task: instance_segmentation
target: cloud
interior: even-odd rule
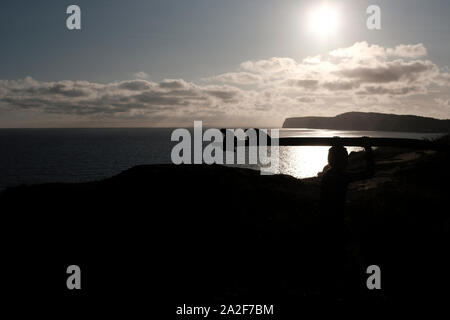
[[[444,73],[440,73],[436,76],[434,80],[437,85],[444,86],[450,86],[450,73],[446,73],[448,72]]]
[[[271,73],[288,72],[296,67],[297,63],[294,59],[288,58],[284,58],[274,57],[267,60],[251,61],[246,61],[241,64],[241,69],[247,71],[259,73]]]
[[[316,98],[305,96],[301,97],[299,97],[298,96],[297,101],[304,103],[312,103],[316,102]]]
[[[186,82],[182,79],[166,79],[159,83],[159,85],[161,88],[172,89],[181,89],[186,88],[189,86],[187,82]]]
[[[313,90],[316,89],[319,83],[319,81],[318,80],[304,79],[288,79],[285,84],[292,87],[297,87],[304,88],[309,90]]]
[[[385,59],[389,57],[414,58],[422,57],[427,55],[427,50],[422,43],[417,44],[413,45],[406,45],[402,44],[397,46],[393,48],[385,48],[381,46],[377,45],[372,45],[364,41],[362,42],[358,42],[350,47],[337,49],[330,52],[330,56],[341,58],[351,58],[361,60],[379,58]]]
[[[426,90],[423,88],[416,86],[405,86],[393,87],[373,86],[365,86],[362,91],[357,91],[356,94],[361,95],[402,95],[406,96],[407,95],[424,93]]]
[[[317,55],[312,57],[309,56],[304,59],[303,58],[303,63],[306,64],[319,64],[321,61],[321,55]]]
[[[338,81],[323,82],[323,87],[331,91],[340,91],[351,90],[359,87],[360,83],[359,82],[351,81],[346,81],[336,80]]]
[[[396,60],[394,61],[381,64],[376,67],[361,67],[361,66],[351,69],[345,69],[338,72],[339,75],[348,78],[355,79],[360,83],[386,83],[404,81],[410,82],[418,80],[421,77],[433,77],[437,71],[437,66],[428,61],[419,61],[405,62],[401,60]]]
[[[366,42],[358,42],[351,46],[351,47],[335,49],[330,52],[330,56],[340,58],[353,58],[361,60],[368,59],[378,58],[382,57],[386,57],[386,49],[380,46],[376,45],[371,45]]]
[[[47,114],[54,114],[87,117],[92,116],[128,118],[138,116],[142,118],[156,117],[160,119],[168,119],[177,115],[181,118],[194,114],[215,115],[225,112],[224,106],[231,103],[238,105],[245,100],[245,95],[239,88],[223,85],[210,85],[202,86],[179,79],[166,79],[158,83],[145,80],[134,80],[102,84],[87,82],[68,81],[42,82],[28,77],[24,79],[11,81],[7,80],[0,81],[0,108],[5,107],[11,110],[32,110]],[[243,101],[237,101],[238,97]]]
[[[247,72],[231,72],[227,73],[221,74],[220,75],[213,77],[204,79],[207,81],[215,81],[232,84],[239,85],[248,85],[257,84],[261,82],[261,77],[255,74],[254,74]]]
[[[149,84],[147,81],[135,80],[133,81],[126,81],[119,84],[118,88],[128,90],[134,91],[138,91],[145,90],[150,88]]]
[[[261,125],[279,125],[286,116],[309,115],[330,115],[352,110],[383,111],[392,112],[393,107],[398,113],[407,112],[412,106],[424,115],[447,117],[450,91],[450,72],[442,71],[431,61],[419,58],[427,55],[427,51],[423,44],[403,44],[390,48],[359,41],[348,48],[338,48],[329,52],[297,60],[287,57],[274,57],[267,59],[245,61],[235,70],[206,78],[194,83],[183,79],[165,79],[159,82],[150,81],[142,71],[135,74],[136,79],[106,83],[70,80],[46,82],[27,77],[19,80],[0,80],[0,110],[5,114],[26,114],[43,118],[52,115],[63,121],[104,121],[111,119],[128,122],[138,119],[149,125],[160,124],[191,124],[193,120],[203,120],[221,124],[228,123],[232,125],[254,121]],[[2,120],[1,125],[8,120]]]
[[[140,71],[135,73],[134,72],[133,77],[136,79],[148,79],[149,77],[150,76],[146,73],[142,71]]]
[[[386,51],[387,55],[400,57],[409,58],[416,58],[424,56],[427,56],[427,50],[424,46],[424,45],[420,43],[421,44],[411,45],[399,45],[394,48],[395,49],[389,48]]]
[[[203,92],[213,97],[214,97],[218,98],[224,102],[229,102],[236,98],[239,94],[239,90],[235,88],[227,86],[208,86],[203,89]]]
[[[435,98],[434,101],[440,106],[450,107],[450,99]]]

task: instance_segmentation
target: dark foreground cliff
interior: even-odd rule
[[[65,290],[66,266],[77,263],[83,269],[84,289],[76,298],[77,304],[93,300],[105,308],[114,304],[118,307],[133,304],[132,312],[150,304],[163,309],[186,303],[274,303],[280,312],[286,314],[305,306],[335,304],[378,306],[391,304],[446,300],[444,293],[449,283],[449,213],[450,175],[449,154],[408,150],[380,149],[375,152],[377,172],[374,178],[351,185],[349,189],[346,221],[349,231],[346,247],[344,286],[335,298],[325,297],[320,285],[324,258],[317,243],[330,242],[334,239],[320,239],[321,226],[317,218],[319,199],[319,178],[299,180],[289,176],[262,176],[256,171],[218,166],[187,166],[160,165],[138,166],[103,181],[75,184],[49,184],[8,189],[0,195],[5,253],[4,289],[10,285],[9,296],[30,297],[37,293],[44,300],[67,298],[70,305],[74,294]],[[380,266],[382,273],[382,291],[369,291],[366,286],[366,268],[373,264]],[[360,153],[351,155],[352,169],[362,166]],[[34,273],[33,286],[29,285],[29,273]]]

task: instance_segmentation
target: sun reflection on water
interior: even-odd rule
[[[313,177],[320,173],[327,164],[328,151],[330,147],[318,146],[299,146],[295,147],[287,146],[282,146],[279,150],[279,173],[286,174],[300,179],[305,178]],[[360,137],[364,136],[373,137],[390,137],[418,139],[435,137],[440,135],[433,134],[413,133],[391,132],[359,131],[341,131],[321,129],[282,129],[280,132],[280,137],[332,137],[336,136],[345,137]],[[360,147],[346,147],[348,153],[364,150]]]
[[[280,147],[280,174],[287,174],[299,178],[305,178],[317,176],[318,173],[322,172],[327,163],[328,151],[330,147],[316,146],[303,146],[299,147]],[[363,148],[353,147],[346,147],[349,154],[354,151],[359,151]]]
[[[297,178],[303,178],[316,176],[324,167],[327,163],[328,147],[303,146],[305,147],[280,147],[280,173],[291,175]]]

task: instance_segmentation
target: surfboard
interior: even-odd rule
[[[394,138],[382,137],[342,137],[336,136],[334,137],[284,137],[278,138],[278,142],[279,146],[329,146],[340,145],[350,147],[362,147],[366,146],[379,147],[388,147],[407,148],[427,150],[446,151],[450,151],[450,146],[448,144],[437,141],[422,139]],[[226,131],[231,129],[220,129],[223,135],[223,146],[226,146]],[[262,133],[259,129],[251,129],[255,130],[258,144]],[[266,136],[267,144],[270,145],[273,138],[264,133]],[[248,135],[245,140],[245,146],[249,145]],[[237,138],[233,135],[234,141],[234,147],[236,147]],[[246,132],[247,129],[242,129]]]
[[[450,150],[449,146],[440,142],[421,139],[390,138],[389,138],[361,137],[284,137],[279,139],[279,146],[330,146],[339,145],[351,147],[362,147],[366,145],[374,147],[390,147],[409,148],[427,150],[446,151]]]

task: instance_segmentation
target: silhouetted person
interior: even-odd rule
[[[343,290],[337,285],[343,276],[343,265],[345,254],[345,244],[347,236],[344,222],[346,197],[348,185],[352,182],[369,178],[373,176],[374,172],[374,163],[372,149],[368,144],[364,145],[365,150],[366,166],[365,170],[361,172],[347,172],[348,158],[348,153],[345,147],[339,144],[339,140],[337,140],[335,145],[329,149],[328,160],[328,168],[324,170],[321,182],[320,207],[321,245],[322,263],[324,268],[321,276],[323,282],[321,287],[334,292],[327,292],[334,295],[336,290]]]
[[[368,145],[364,146],[365,150],[366,168],[363,172],[347,172],[348,158],[348,153],[345,147],[338,143],[329,149],[328,160],[328,167],[322,175],[320,200],[321,204],[321,222],[330,226],[337,226],[343,223],[348,184],[352,182],[369,178],[373,176],[374,172],[374,162],[372,148]]]

